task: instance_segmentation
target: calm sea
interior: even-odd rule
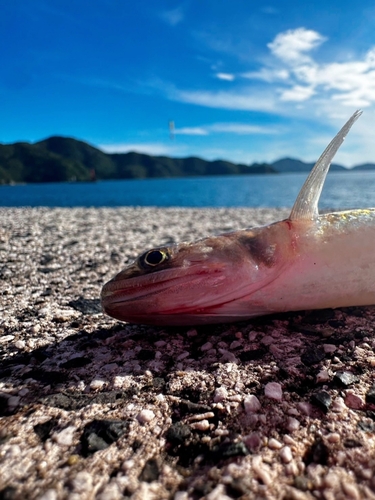
[[[103,181],[92,183],[59,183],[0,186],[0,206],[24,206],[73,207],[77,206],[92,207],[138,206],[181,207],[288,207],[292,205],[307,174],[291,174],[235,176],[222,176],[191,178]],[[375,206],[375,172],[338,173],[332,172],[328,176],[321,198],[320,207],[338,209]]]

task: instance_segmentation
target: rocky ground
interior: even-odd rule
[[[281,499],[304,500],[375,499],[375,424],[374,347],[375,307],[284,314],[230,325],[163,328],[137,326],[121,323],[101,314],[98,297],[102,285],[130,260],[148,247],[268,222],[285,217],[288,211],[240,209],[205,210],[187,209],[122,208],[116,209],[0,209],[0,499],[76,500],[158,499]]]

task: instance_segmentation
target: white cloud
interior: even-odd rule
[[[213,133],[226,133],[240,135],[269,134],[277,134],[278,131],[270,127],[266,127],[241,123],[213,123],[213,124],[196,127],[190,127],[178,128],[174,131],[176,135],[192,135],[199,136],[210,135]]]
[[[270,84],[276,84],[272,90],[277,93],[281,102],[292,102],[301,103],[310,101],[322,109],[322,105],[326,108],[328,100],[339,101],[342,105],[350,107],[365,107],[375,103],[375,46],[369,49],[364,56],[348,61],[318,63],[311,55],[312,50],[328,39],[316,31],[300,28],[277,34],[272,42],[268,44],[273,59],[256,71],[242,73],[242,77],[252,80],[261,80]]]
[[[287,62],[292,62],[309,60],[309,58],[306,54],[326,40],[322,35],[315,31],[303,28],[299,28],[294,30],[290,30],[278,34],[273,41],[267,45],[273,54],[277,57]]]
[[[227,73],[222,73],[218,72],[220,73],[216,73],[216,75],[215,75],[218,79],[226,81],[232,81],[236,78],[235,77],[233,74]]]
[[[184,16],[184,12],[182,6],[180,6],[173,9],[165,11],[161,14],[161,18],[168,24],[171,26],[175,26],[181,22],[183,20]]]
[[[177,128],[174,133],[176,134],[174,135],[190,135],[201,136],[208,135],[208,130],[203,127],[185,127],[181,128]]]
[[[312,87],[303,86],[299,85],[296,85],[290,89],[282,91],[280,97],[282,101],[294,101],[299,102],[304,101],[310,98],[310,97],[316,93]]]
[[[278,70],[273,68],[268,68],[264,67],[258,71],[246,72],[241,74],[241,77],[252,80],[257,79],[265,81],[269,83],[279,81],[283,81],[287,80],[290,76],[290,72],[286,69],[282,69]]]
[[[250,87],[239,91],[228,92],[222,91],[182,91],[176,90],[169,95],[173,99],[182,102],[199,105],[207,107],[225,109],[250,110],[273,111],[275,107],[276,96],[269,94],[256,92]]]
[[[231,133],[239,135],[269,134],[274,134],[278,133],[276,130],[270,127],[266,127],[254,125],[239,123],[217,123],[209,126],[208,129],[213,132],[226,133]]]

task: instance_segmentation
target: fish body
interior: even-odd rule
[[[289,218],[266,226],[247,229],[205,238],[193,243],[184,243],[152,249],[144,253],[103,287],[101,298],[104,311],[112,317],[133,323],[161,325],[190,325],[237,321],[277,312],[375,304],[375,208],[363,209],[318,215],[317,205],[327,172],[333,157],[360,112],[356,112],[322,154],[299,193]]]

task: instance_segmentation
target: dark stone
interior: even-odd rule
[[[147,461],[138,478],[140,481],[144,481],[149,483],[153,481],[156,481],[159,477],[160,473],[158,461],[156,459],[152,458]]]
[[[242,441],[237,443],[224,443],[220,445],[216,446],[212,449],[212,453],[215,459],[225,459],[236,456],[245,456],[249,454],[249,450],[246,447]]]
[[[155,351],[154,350],[146,349],[141,349],[138,353],[137,357],[139,360],[143,360],[145,361],[154,359],[155,355]]]
[[[5,368],[7,369],[0,370],[0,379],[2,379],[7,378],[11,376],[12,372],[11,368]]]
[[[317,364],[325,358],[325,353],[323,348],[321,347],[311,346],[305,350],[302,354],[301,356],[301,360],[306,366],[310,366],[316,364]]]
[[[363,447],[363,443],[355,439],[347,438],[349,439],[345,439],[343,443],[344,447],[349,448]]]
[[[332,403],[332,399],[329,393],[323,389],[312,394],[311,398],[311,402],[326,412],[328,410]]]
[[[179,422],[176,423],[171,425],[171,427],[167,430],[166,435],[166,439],[171,443],[177,445],[177,444],[181,444],[191,435],[191,431],[189,427],[189,426],[186,425]]]
[[[74,309],[86,315],[98,314],[102,312],[101,306],[100,299],[86,299],[83,297],[79,297],[78,299],[70,301],[68,305]]]
[[[303,320],[304,323],[313,324],[318,324],[325,323],[330,320],[333,320],[335,317],[335,311],[332,309],[322,309],[320,310],[309,311]]]
[[[57,424],[58,423],[58,419],[52,418],[51,419],[43,423],[37,424],[33,427],[34,431],[38,436],[41,440],[43,442],[44,442],[50,437],[51,431]]]
[[[180,410],[182,410],[183,415],[184,414],[189,413],[202,413],[210,411],[212,411],[211,407],[207,405],[199,403],[195,403],[189,400],[183,399],[182,399],[178,402],[178,406]]]
[[[257,348],[259,349],[255,349],[241,352],[238,356],[242,362],[246,362],[249,361],[262,359],[267,353],[267,350],[263,348]]]
[[[26,379],[31,378],[40,382],[43,384],[50,385],[59,384],[67,381],[68,377],[66,373],[61,372],[57,371],[47,371],[40,368],[35,368],[30,371],[24,374],[21,378]]]
[[[366,403],[375,404],[375,385],[373,385],[369,390],[366,395]]]
[[[0,500],[17,500],[17,498],[20,498],[17,494],[16,488],[15,488],[11,486],[8,486],[0,490]]]
[[[9,414],[8,399],[7,397],[0,395],[0,417],[3,416],[5,416]]]
[[[87,365],[91,363],[91,359],[88,357],[82,356],[78,356],[80,357],[75,357],[59,365],[62,368],[66,369],[79,368]]]
[[[41,398],[40,402],[45,405],[59,408],[70,411],[80,409],[90,404],[113,404],[117,402],[126,400],[134,394],[133,390],[128,392],[110,391],[109,392],[101,393],[95,395],[81,394],[62,394],[60,393],[54,394]]]
[[[365,432],[374,433],[375,431],[375,422],[371,420],[363,420],[365,419],[358,421],[357,427],[361,430]],[[367,416],[368,414],[370,412],[367,412]]]
[[[46,349],[44,348],[38,348],[40,349],[35,349],[32,353],[32,357],[34,358],[41,363],[46,359],[50,357],[50,355]]]
[[[354,334],[355,339],[360,340],[361,340],[368,335],[368,332],[362,331],[356,331]]]
[[[359,377],[350,372],[346,371],[339,371],[335,373],[334,378],[333,380],[340,385],[344,387],[346,387],[350,385],[359,380]]]
[[[129,421],[115,420],[95,420],[85,425],[81,438],[82,452],[83,456],[87,456],[101,450],[106,448],[116,441],[125,434],[129,426]]]
[[[156,390],[161,390],[165,388],[166,383],[164,379],[160,377],[155,377],[152,382],[153,386]]]
[[[251,491],[251,487],[248,481],[247,481],[243,478],[235,478],[232,482],[226,485],[226,492],[229,496],[231,498],[249,498],[250,496]]]
[[[340,320],[332,319],[333,320],[329,320],[328,323],[331,327],[336,328],[344,327],[346,323],[344,321]]]
[[[315,463],[323,465],[327,465],[329,455],[329,451],[327,447],[321,439],[316,439],[309,449],[305,452],[304,461],[308,466],[311,463]]]
[[[141,448],[142,444],[143,443],[139,440],[137,439],[136,438],[132,444],[132,448],[135,453],[139,448]]]

